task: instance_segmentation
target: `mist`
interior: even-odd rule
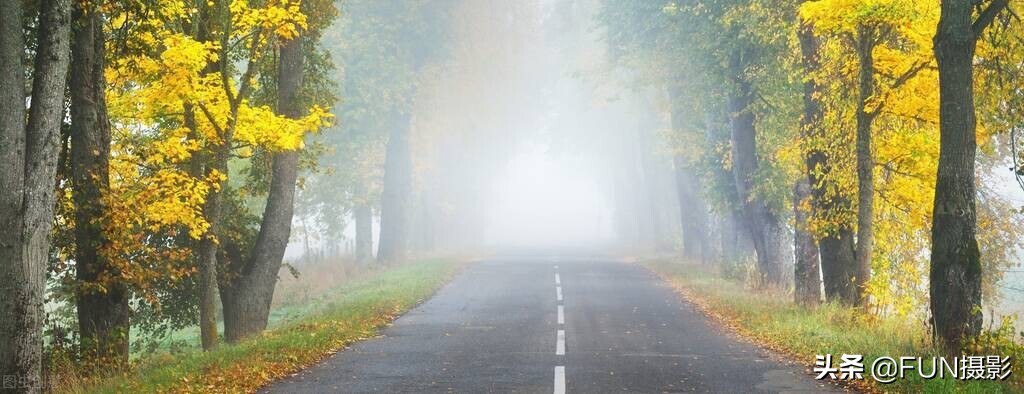
[[[613,240],[614,234],[611,221],[611,201],[604,195],[599,174],[591,171],[575,157],[554,157],[545,146],[537,144],[523,144],[490,187],[490,192],[486,199],[495,203],[486,210],[484,241],[486,246],[502,248],[570,247],[575,246],[606,245]]]
[[[599,249],[653,247],[671,250],[679,225],[670,151],[657,144],[658,134],[669,129],[664,97],[649,88],[632,88],[632,73],[612,66],[595,23],[596,1],[474,1],[432,4],[447,13],[438,41],[413,43],[416,52],[433,54],[431,60],[415,71],[417,83],[402,87],[410,107],[409,156],[412,173],[406,203],[407,250],[421,253],[474,250],[485,251],[563,247]],[[365,164],[378,168],[375,176],[327,188],[342,192],[310,197],[304,209],[322,229],[310,227],[314,240],[293,239],[288,256],[300,256],[306,247],[354,250],[357,224],[353,211],[326,211],[329,205],[353,207],[350,201],[358,192],[385,193],[388,129],[372,132],[378,123],[363,124],[362,113],[338,113],[339,131],[322,139],[328,145],[342,145],[348,155],[321,156],[318,166],[336,171],[332,176],[314,175],[312,181],[335,185],[340,172],[366,172]],[[380,228],[388,223],[382,205],[374,205],[373,249],[381,242]],[[325,37],[336,41],[357,28],[358,19],[346,19]],[[337,63],[359,55],[358,48],[326,45]],[[365,100],[344,95],[349,72],[388,77],[376,70],[341,70],[342,100]],[[348,18],[358,18],[363,9],[351,9]],[[364,161],[364,167],[351,167],[352,160]],[[323,193],[324,186],[316,186],[311,193]]]
[[[903,392],[1020,390],[1024,342],[1015,317],[1024,313],[1024,151],[1017,134],[1024,130],[1024,27],[1007,0],[917,2],[881,0],[336,0],[42,1],[0,0],[0,151],[6,160],[0,172],[0,307],[0,369],[5,389],[28,392],[327,392],[613,392],[817,392],[838,372],[842,391],[877,388]],[[953,355],[951,378],[909,374],[931,355]],[[880,385],[848,382],[872,376]]]

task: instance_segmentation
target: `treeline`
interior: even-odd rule
[[[340,67],[332,77],[332,93],[342,98],[332,112],[341,120],[330,132],[318,137],[315,144],[322,149],[315,170],[299,204],[304,219],[316,224],[302,230],[320,243],[329,245],[343,242],[350,223],[354,224],[354,256],[360,264],[376,259],[385,264],[404,260],[411,249],[422,249],[422,232],[417,230],[419,213],[423,208],[415,190],[416,116],[422,116],[422,98],[431,78],[437,78],[439,65],[449,58],[453,10],[462,2],[453,0],[380,1],[351,0],[338,2],[339,19],[327,29],[322,44],[329,59]],[[380,226],[377,233],[374,228],[377,222]]]
[[[37,392],[46,387],[44,369],[55,375],[67,364],[103,369],[127,365],[130,349],[147,343],[130,341],[133,326],[154,337],[199,324],[204,349],[218,344],[217,310],[222,310],[225,340],[233,343],[265,330],[273,293],[291,230],[298,175],[315,152],[305,149],[304,139],[332,124],[331,63],[318,45],[322,32],[338,15],[331,0],[171,1],[120,1],[20,0],[0,2],[0,66],[3,70],[0,133],[2,219],[0,297],[0,374],[19,391]]]
[[[443,72],[445,61],[476,62],[487,67],[504,64],[510,53],[490,57],[474,51],[512,43],[496,29],[522,29],[522,25],[491,23],[514,14],[531,15],[533,4],[444,0],[251,0],[117,1],[18,0],[3,3],[2,66],[13,77],[5,80],[3,154],[11,159],[3,171],[6,263],[0,297],[7,317],[0,332],[3,376],[17,376],[20,389],[35,391],[44,387],[48,368],[71,365],[87,373],[127,365],[130,352],[154,350],[174,332],[198,325],[203,349],[215,348],[222,338],[233,344],[266,329],[275,286],[292,230],[324,237],[320,243],[343,243],[349,218],[355,222],[355,258],[360,262],[401,263],[411,252],[480,239],[482,189],[477,181],[489,176],[486,166],[466,167],[464,163],[490,154],[481,149],[463,149],[491,136],[471,140],[446,130],[477,130],[494,115],[449,117],[466,104],[449,94],[453,86],[492,77]],[[483,83],[468,88],[477,96],[494,94]],[[379,217],[379,244],[374,252],[374,224]],[[508,108],[500,116],[522,115]]]
[[[668,112],[683,230],[683,252],[693,260],[729,259],[728,251],[750,245],[756,258],[754,280],[761,285],[783,287],[793,282],[796,302],[812,306],[824,299],[875,313],[926,317],[940,343],[956,352],[982,329],[982,302],[995,300],[995,286],[1019,249],[1021,218],[993,181],[982,182],[1017,161],[1012,136],[1021,123],[1017,107],[1023,31],[1007,0],[919,2],[911,1],[838,1],[708,0],[680,2],[633,0],[602,2],[597,17],[612,63],[635,74],[640,83],[660,89]]]

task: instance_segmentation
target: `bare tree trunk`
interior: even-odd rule
[[[823,110],[819,99],[820,87],[813,75],[820,70],[819,53],[819,43],[811,25],[803,20],[799,33],[803,68],[811,77],[805,79],[803,94],[803,116],[801,120],[801,133],[805,144],[809,144],[805,152],[806,173],[811,195],[812,216],[819,212],[832,212],[850,209],[849,202],[840,196],[829,196],[827,190],[829,186],[826,176],[832,169],[827,154],[818,145],[824,134],[822,122]],[[839,223],[837,227],[820,237],[818,244],[826,297],[830,300],[837,300],[852,306],[857,300],[856,287],[851,279],[855,274],[854,237],[852,228],[846,223]]]
[[[282,151],[273,154],[271,185],[258,236],[247,260],[242,262],[237,251],[227,250],[233,268],[229,279],[222,283],[221,294],[224,314],[225,338],[228,342],[234,343],[252,335],[260,333],[266,328],[276,283],[290,235],[294,209],[295,190],[297,179],[298,151]],[[293,119],[301,117],[302,107],[298,94],[303,81],[303,64],[302,39],[300,35],[283,44],[280,50],[278,72],[278,113]]]
[[[356,262],[360,264],[365,264],[373,258],[372,252],[373,242],[373,216],[372,209],[368,204],[362,203],[356,207],[354,212],[356,228],[356,246],[355,254]]]
[[[103,197],[109,185],[110,131],[105,96],[104,59],[104,38],[101,14],[97,6],[77,2],[73,14],[73,62],[75,66],[71,71],[71,166],[75,207],[75,247],[76,279],[83,284],[100,284],[104,290],[100,291],[86,287],[76,292],[78,319],[83,354],[126,364],[128,360],[129,334],[129,292],[124,283],[119,280],[120,274],[101,251],[110,244],[103,229],[107,209]]]
[[[795,254],[794,273],[795,303],[806,306],[817,306],[821,300],[821,279],[819,267],[819,251],[813,237],[808,231],[810,212],[801,205],[811,197],[810,187],[806,179],[799,179],[794,188],[794,209],[795,225],[794,246]]]
[[[732,139],[732,163],[737,193],[757,255],[757,262],[762,281],[768,284],[781,285],[783,280],[782,270],[783,262],[781,226],[777,217],[763,201],[751,198],[753,179],[758,167],[755,122],[754,115],[749,108],[753,95],[750,84],[742,78],[743,63],[740,54],[735,54],[730,62],[730,69],[737,78],[734,91],[729,94],[728,109],[731,117]]]
[[[872,149],[872,124],[875,117],[874,111],[868,111],[866,105],[874,94],[874,75],[873,50],[876,44],[877,33],[873,27],[859,26],[858,31],[859,96],[856,117],[856,161],[858,185],[858,196],[857,225],[855,286],[857,303],[863,305],[867,303],[866,286],[870,279],[873,244],[873,211],[874,193],[873,178],[874,158]]]
[[[994,0],[972,21],[973,2],[941,0],[941,15],[934,41],[934,47],[939,73],[940,105],[940,152],[934,204],[930,277],[930,301],[935,333],[942,344],[955,354],[959,354],[966,339],[979,333],[983,320],[981,309],[981,274],[980,253],[976,237],[976,193],[975,189],[976,123],[973,93],[973,63],[976,41],[982,32],[1007,5],[1008,0]]]
[[[40,5],[38,40],[28,120],[25,124],[24,68],[22,61],[25,51],[22,35],[23,1],[0,1],[0,80],[0,158],[0,234],[0,308],[0,376],[17,378],[20,391],[39,392],[43,389],[42,372],[42,334],[44,315],[45,280],[53,219],[55,180],[69,58],[70,0],[43,0]]]
[[[392,126],[389,140],[386,148],[385,171],[382,194],[380,234],[378,249],[378,261],[387,264],[397,262],[405,259],[408,246],[409,222],[409,210],[412,178],[411,153],[409,144],[411,120],[410,114],[401,110],[395,117],[395,122]]]

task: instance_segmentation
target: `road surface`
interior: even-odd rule
[[[378,392],[459,392],[590,393],[623,392],[818,392],[836,389],[818,382],[797,367],[779,363],[755,346],[725,334],[696,309],[679,298],[668,285],[640,266],[621,262],[543,258],[517,258],[481,262],[471,266],[429,300],[396,320],[380,337],[359,343],[298,374],[261,390],[268,393]]]

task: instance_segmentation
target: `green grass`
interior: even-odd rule
[[[815,355],[832,354],[834,364],[842,354],[864,354],[866,368],[876,357],[887,356],[897,358],[901,356],[930,357],[940,354],[931,344],[928,330],[920,321],[880,318],[834,304],[826,304],[814,309],[800,307],[791,302],[791,296],[780,292],[755,291],[738,282],[725,279],[700,266],[668,261],[647,261],[640,263],[665,279],[685,296],[719,321],[746,337],[769,348],[786,354],[802,365],[813,366]],[[890,392],[963,392],[972,393],[1019,392],[1021,388],[1017,374],[1023,370],[1014,364],[1015,371],[1009,382],[922,379],[915,372],[908,378],[889,384],[867,384],[856,387],[863,390]]]
[[[136,392],[237,392],[252,391],[272,381],[284,377],[341,349],[355,341],[375,336],[378,329],[388,324],[399,315],[427,298],[452,276],[461,265],[450,261],[434,260],[401,265],[333,289],[306,306],[291,306],[289,311],[278,311],[278,324],[260,336],[232,345],[224,344],[209,352],[191,351],[178,355],[165,354],[143,358],[127,372],[77,382],[73,387],[57,387],[59,391],[111,393]],[[288,314],[288,319],[279,318]]]

